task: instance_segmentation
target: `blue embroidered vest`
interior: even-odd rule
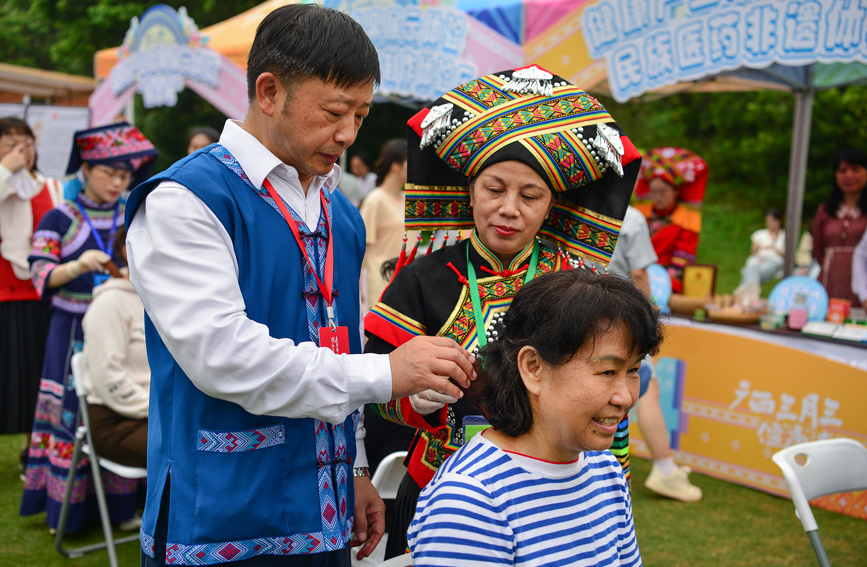
[[[151,374],[148,459],[148,488],[141,535],[142,549],[153,558],[154,534],[163,490],[170,474],[170,508],[166,555],[167,563],[182,565],[216,564],[259,556],[315,553],[342,549],[347,543],[352,527],[353,500],[352,463],[354,459],[357,412],[336,426],[313,419],[292,419],[250,414],[236,404],[210,397],[195,387],[170,354],[150,319],[146,317],[146,337]],[[164,180],[173,180],[193,191],[217,217],[230,235],[239,267],[239,283],[249,319],[268,326],[272,338],[288,338],[298,343],[311,340],[310,326],[326,324],[322,300],[310,292],[311,274],[290,229],[280,213],[250,185],[234,158],[217,145],[188,156],[133,190],[128,201],[126,219],[127,226],[149,192]],[[350,352],[360,354],[359,319],[359,275],[365,247],[365,228],[356,208],[337,190],[327,198],[332,217],[336,322],[349,328]],[[305,241],[318,258],[324,258],[328,235],[324,230],[310,231],[302,224]],[[323,266],[311,256],[318,273]]]

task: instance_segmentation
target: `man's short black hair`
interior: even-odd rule
[[[373,81],[376,86],[380,83],[380,67],[376,49],[360,25],[347,14],[315,4],[295,4],[277,8],[265,17],[258,27],[248,58],[247,77],[248,99],[252,102],[256,96],[256,82],[261,73],[270,72],[277,76],[284,87],[290,90],[302,81],[315,77],[343,88]]]

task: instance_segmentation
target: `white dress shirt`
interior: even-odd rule
[[[618,240],[608,268],[610,273],[624,277],[629,278],[632,271],[644,269],[655,263],[658,259],[653,247],[647,223],[643,214],[633,207],[629,206],[625,215]]]
[[[313,418],[336,424],[365,403],[389,401],[393,388],[388,356],[368,354],[338,355],[309,341],[299,342],[271,337],[267,327],[248,318],[238,280],[238,264],[230,236],[212,211],[193,193],[177,182],[163,181],[148,195],[131,220],[127,241],[130,278],[166,347],[194,385],[209,396],[238,404],[251,414],[299,418]],[[320,213],[319,190],[333,191],[341,171],[336,166],[329,175],[314,177],[305,196],[295,169],[286,165],[234,121],[228,120],[219,141],[238,161],[253,184],[260,187],[267,176],[276,191],[310,228],[316,228]],[[367,466],[362,441],[359,445],[355,466]],[[361,422],[356,437],[362,439],[365,431]]]

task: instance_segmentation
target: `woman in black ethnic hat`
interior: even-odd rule
[[[73,353],[81,351],[83,336],[81,321],[91,301],[93,288],[108,278],[104,266],[110,259],[124,266],[124,259],[112,254],[114,235],[124,221],[124,204],[119,200],[125,190],[145,180],[158,153],[151,142],[134,126],[122,122],[75,133],[67,174],[81,170],[86,181],[79,194],[45,214],[33,235],[29,261],[32,281],[41,300],[51,302],[52,311],[28,459],[25,484],[20,514],[29,515],[45,511],[50,530],[56,529],[67,481],[78,417],[78,400],[71,379],[70,361]],[[106,484],[113,520],[129,521],[135,512],[137,482],[105,472],[102,480]],[[66,532],[77,531],[85,526],[90,466],[86,460],[81,463],[75,477]]]
[[[640,155],[595,97],[536,66],[484,76],[454,88],[408,122],[408,176],[405,226],[407,230],[473,230],[469,238],[453,246],[444,247],[411,263],[403,260],[385,293],[365,319],[366,352],[386,353],[418,335],[447,336],[473,352],[496,338],[503,317],[520,287],[538,274],[572,268],[574,262],[608,266],[640,166]],[[463,444],[463,418],[481,414],[467,402],[429,391],[375,407],[384,418],[418,428],[407,462],[408,472],[401,484],[394,515],[390,520],[386,558],[405,553],[407,532],[421,489],[427,484],[443,461]],[[626,424],[623,420],[613,450],[628,474]]]

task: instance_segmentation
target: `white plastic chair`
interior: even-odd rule
[[[376,566],[377,567],[412,567],[412,562],[411,553],[406,554],[392,558]]]
[[[800,520],[811,542],[821,567],[830,567],[830,562],[818,532],[818,527],[809,504],[809,500],[830,494],[863,490],[867,489],[867,447],[852,439],[838,438],[793,445],[774,454],[772,459],[781,469],[788,485],[796,510],[796,515]]]
[[[139,540],[139,534],[114,539],[103,485],[100,472],[100,467],[125,478],[136,479],[146,478],[147,472],[145,468],[128,467],[100,457],[93,452],[88,409],[83,382],[84,358],[82,353],[75,353],[70,361],[74,385],[79,404],[80,425],[76,429],[73,453],[70,465],[70,470],[55,537],[55,547],[60,554],[72,558],[80,557],[87,553],[106,548],[108,552],[110,567],[118,567],[115,545]],[[105,538],[104,542],[67,550],[62,544],[70,505],[74,476],[83,454],[89,456],[101,522]]]
[[[374,487],[377,491],[382,499],[395,499],[397,494],[398,488],[407,470],[403,463],[407,455],[407,451],[398,451],[390,454],[383,459],[377,467],[371,481]]]

